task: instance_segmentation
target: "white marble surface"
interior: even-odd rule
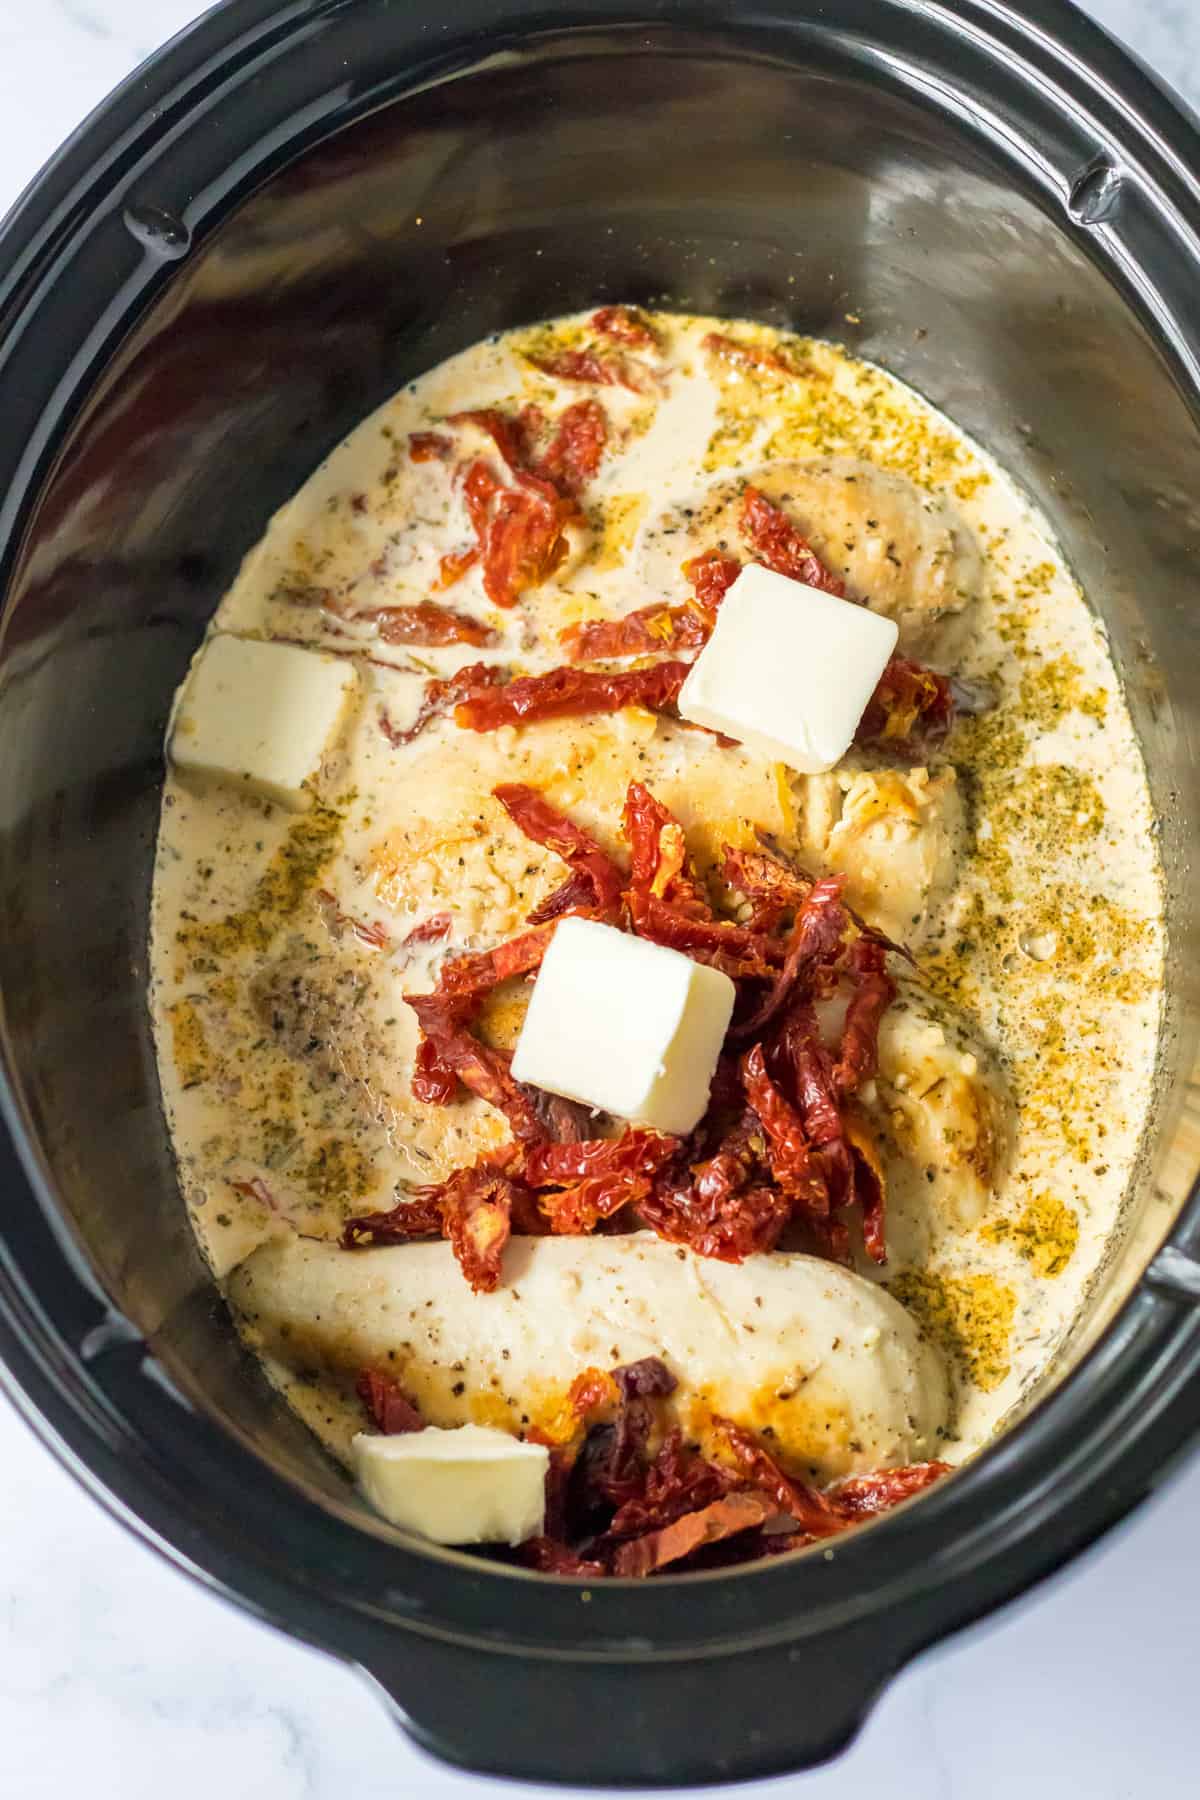
[[[0,1400],[0,1796],[13,1800],[59,1800],[79,1792],[94,1800],[251,1800],[390,1800],[396,1796],[464,1800],[487,1792],[526,1793],[437,1768],[415,1753],[352,1674],[225,1607],[144,1550],[83,1496]],[[1128,1526],[1023,1605],[925,1659],[894,1683],[852,1751],[833,1768],[745,1790],[800,1800],[872,1800],[895,1793],[918,1793],[932,1800],[1142,1800],[1174,1800],[1200,1793],[1200,1760],[1193,1717],[1200,1591],[1195,1522],[1200,1503],[1200,1461]],[[200,11],[194,0],[0,0],[0,211],[90,108],[146,54]],[[1200,104],[1200,0],[1092,0],[1088,9]]]

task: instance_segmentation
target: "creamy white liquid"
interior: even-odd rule
[[[1004,1065],[1017,1116],[1005,1172],[981,1219],[964,1223],[901,1182],[883,1278],[919,1314],[950,1359],[959,1394],[954,1459],[980,1446],[1036,1381],[1066,1337],[1115,1230],[1148,1112],[1159,1025],[1162,968],[1161,879],[1144,769],[1104,637],[1041,520],[1001,470],[951,424],[886,373],[827,345],[734,326],[743,340],[782,346],[808,373],[782,382],[723,366],[700,347],[717,322],[660,315],[659,391],[569,388],[534,371],[523,351],[580,339],[582,319],[478,345],[429,373],[361,424],[273,521],[216,614],[215,628],[364,650],[365,701],[326,785],[327,806],[302,823],[228,786],[196,790],[168,775],[155,875],[152,1002],[164,1096],[192,1224],[219,1278],[272,1236],[336,1237],[346,1216],[389,1205],[405,1183],[438,1179],[509,1135],[502,1117],[477,1100],[425,1109],[408,1092],[417,1028],[402,993],[430,986],[442,953],[504,940],[562,877],[561,863],[524,841],[487,797],[498,780],[528,780],[622,855],[618,825],[626,784],[636,775],[679,814],[701,859],[764,828],[807,858],[828,789],[640,712],[475,735],[445,719],[399,750],[379,728],[380,708],[401,729],[414,715],[427,675],[490,659],[534,672],[563,662],[557,635],[568,623],[684,596],[679,563],[709,546],[704,501],[732,478],[787,459],[858,458],[901,479],[980,550],[969,609],[930,627],[924,660],[992,687],[998,706],[958,725],[930,766],[930,779],[953,767],[967,822],[953,884],[912,927],[922,976]],[[358,610],[427,599],[442,555],[471,541],[461,499],[443,462],[410,462],[406,440],[461,408],[536,401],[551,415],[591,391],[609,414],[610,448],[584,499],[590,523],[570,570],[505,613],[487,604],[476,569],[439,599],[497,629],[492,648],[391,649],[312,604],[315,588]],[[339,1454],[358,1416],[332,1384],[278,1368],[295,1405]],[[384,926],[389,948],[374,950],[331,919],[314,890],[329,890],[343,915]],[[450,938],[412,951],[397,947],[412,926],[445,909],[455,916]],[[515,996],[489,1018],[496,1042],[511,1042],[523,1002]],[[882,580],[907,547],[876,544]],[[861,573],[866,539],[846,552]]]

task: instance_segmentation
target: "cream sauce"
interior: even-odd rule
[[[346,1216],[389,1205],[406,1183],[437,1179],[508,1135],[503,1119],[477,1099],[429,1110],[408,1092],[417,1029],[402,994],[431,986],[442,954],[504,940],[562,879],[562,865],[518,834],[489,794],[498,780],[528,780],[620,854],[619,815],[628,780],[643,778],[682,819],[700,863],[764,828],[813,863],[847,867],[861,905],[916,944],[922,980],[965,1021],[968,1055],[1001,1068],[1016,1107],[1006,1159],[978,1207],[939,1204],[924,1191],[906,1072],[869,1097],[896,1137],[888,1283],[948,1356],[959,1394],[954,1459],[979,1447],[1030,1391],[1071,1330],[1115,1231],[1147,1118],[1159,1030],[1163,956],[1161,876],[1144,769],[1105,638],[1039,515],[980,448],[895,378],[831,345],[713,320],[654,315],[664,346],[643,392],[562,384],[536,371],[526,356],[587,341],[584,317],[483,342],[431,371],[361,424],[272,522],[216,614],[213,628],[362,651],[365,697],[319,807],[298,819],[231,787],[194,788],[167,774],[155,878],[151,999],[164,1098],[192,1223],[219,1279],[272,1237],[336,1237]],[[927,771],[889,773],[860,751],[830,777],[803,778],[638,711],[476,735],[444,719],[398,750],[379,726],[411,722],[427,676],[492,659],[531,673],[563,662],[557,636],[567,624],[685,595],[678,566],[724,530],[730,482],[751,473],[779,494],[856,596],[896,611],[915,654],[993,691],[995,708],[960,721]],[[462,408],[537,403],[551,416],[591,392],[608,413],[610,441],[568,569],[508,613],[488,605],[477,569],[439,598],[496,630],[491,648],[395,649],[319,605],[324,593],[344,612],[427,599],[442,555],[472,541],[447,464],[409,460],[408,437]],[[276,1372],[298,1409],[340,1454],[352,1416],[336,1389]],[[786,380],[724,364],[701,347],[713,328],[786,354],[801,372]],[[497,1043],[512,1042],[524,1002],[513,994],[492,1008],[487,1027]],[[406,949],[405,934],[443,909],[454,915],[449,939]],[[381,925],[387,947],[372,948],[344,920]],[[486,452],[487,439],[462,427],[463,450]]]

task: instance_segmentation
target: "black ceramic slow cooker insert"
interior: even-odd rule
[[[477,1768],[578,1782],[695,1782],[807,1765],[844,1745],[891,1674],[918,1651],[1062,1564],[1145,1495],[1200,1424],[1200,1203],[1179,1122],[1198,1032],[1195,888],[1200,632],[1194,577],[1200,529],[1200,139],[1176,103],[1063,0],[777,0],[776,4],[449,0],[228,0],[133,77],[81,130],[13,211],[0,236],[0,1335],[9,1391],[76,1474],[151,1543],[222,1593],[370,1672],[427,1746]],[[909,381],[995,453],[1043,508],[1109,630],[1149,761],[1170,888],[1171,989],[1158,1121],[1129,1206],[1130,1227],[1066,1376],[999,1444],[919,1503],[831,1546],[744,1570],[583,1587],[403,1540],[371,1517],[242,1351],[185,1222],[162,1116],[144,998],[148,901],[167,707],[214,606],[268,517],[346,430],[404,381],[487,333],[610,298],[756,318],[844,341]]]

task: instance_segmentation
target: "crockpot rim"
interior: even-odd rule
[[[963,1527],[960,1546],[991,1536],[990,1555],[1004,1561],[1003,1598],[1025,1587],[1120,1517],[1147,1490],[1146,1470],[1129,1468],[1131,1445],[1155,1443],[1154,1472],[1165,1463],[1183,1417],[1191,1435],[1196,1414],[1167,1372],[1195,1363],[1200,1325],[1191,1309],[1143,1286],[1074,1374],[1012,1431],[941,1489],[827,1552],[735,1572],[661,1577],[651,1589],[617,1581],[589,1591],[584,1622],[580,1584],[394,1545],[337,1519],[227,1439],[230,1469],[252,1469],[272,1504],[296,1509],[297,1529],[344,1535],[338,1557],[362,1566],[357,1595],[321,1589],[265,1566],[262,1545],[217,1543],[212,1520],[202,1520],[204,1543],[178,1509],[164,1511],[160,1470],[135,1469],[120,1455],[122,1430],[102,1383],[82,1401],[79,1369],[37,1314],[8,1253],[0,1267],[0,1330],[8,1391],[55,1452],[105,1505],[173,1561],[243,1605],[332,1650],[352,1655],[339,1621],[376,1614],[368,1576],[389,1569],[392,1589],[423,1572],[463,1596],[488,1594],[448,1623],[388,1611],[385,1623],[515,1654],[567,1655],[574,1659],[704,1656],[816,1634],[833,1618],[877,1608],[895,1587],[884,1578],[905,1552],[912,1584],[926,1588],[935,1565],[943,1588],[953,1579],[939,1547],[952,1520]],[[313,7],[294,0],[225,0],[171,41],[97,109],[26,191],[0,227],[0,255],[11,259],[0,279],[0,331],[21,315],[69,231],[68,211],[117,157],[124,166],[172,125],[187,121],[187,94],[203,85],[216,63],[249,62],[264,48],[316,28],[345,8],[339,0]],[[983,0],[959,0],[957,17],[938,21],[951,36],[966,24],[1019,35],[1027,55],[1057,64],[1069,36],[1074,66],[1087,56],[1116,71],[1125,122],[1153,118],[1138,142],[1139,167],[1159,171],[1162,194],[1178,196],[1188,148],[1200,163],[1195,127],[1168,92],[1063,0],[1027,0],[1022,9]],[[1121,1371],[1133,1360],[1155,1376],[1150,1390],[1140,1387],[1137,1418],[1088,1481],[1092,1501],[1050,1545],[1030,1546],[1037,1527],[1064,1513],[1063,1490],[1036,1503],[1022,1477],[1027,1464],[1072,1425],[1088,1422],[1098,1444],[1125,1390]],[[803,1598],[809,1614],[798,1619],[791,1605],[759,1630],[741,1616],[672,1644],[657,1614],[664,1581],[681,1610],[690,1597],[756,1589]],[[32,510],[49,456],[77,419],[92,382],[79,377],[71,405],[56,412],[51,439],[27,453],[0,514],[9,570],[20,525]],[[548,1615],[534,1636],[480,1629],[513,1583],[536,1582]],[[972,1593],[912,1631],[904,1655],[985,1611],[994,1600],[975,1563]],[[52,1214],[53,1199],[8,1077],[0,1068],[0,1103],[40,1204]],[[645,20],[636,8],[601,6],[586,10],[589,28],[669,28],[675,18]],[[580,10],[567,0],[551,0],[531,15],[516,10],[512,30],[531,17],[539,30],[561,31]],[[752,30],[756,14],[703,8],[695,28],[710,33]],[[1194,1189],[1170,1239],[1181,1245],[1200,1237],[1200,1194]],[[982,1496],[1005,1501],[986,1510],[987,1526],[973,1527],[971,1515]],[[820,1557],[830,1595],[814,1604],[811,1586]],[[425,79],[454,56],[444,47],[422,73]],[[147,294],[161,291],[163,271],[148,271]],[[1195,181],[1184,197],[1200,218]],[[455,64],[465,73],[478,59],[477,52]],[[884,0],[892,11],[906,10],[904,0]]]

